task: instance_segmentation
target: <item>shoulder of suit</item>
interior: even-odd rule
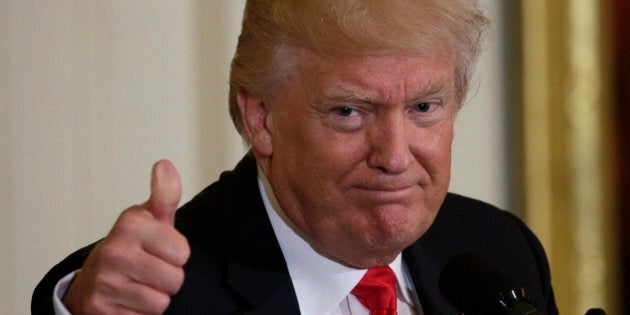
[[[445,232],[452,233],[456,231],[466,235],[479,235],[484,234],[488,235],[517,234],[525,233],[528,238],[530,231],[519,217],[513,213],[500,209],[495,206],[485,202],[456,194],[448,193],[430,230],[434,232]]]
[[[517,223],[521,223],[515,214],[499,208],[489,203],[475,199],[452,193],[448,193],[440,209],[438,216],[438,218],[447,218],[466,219],[473,222],[480,221],[489,221],[499,220],[518,221]]]

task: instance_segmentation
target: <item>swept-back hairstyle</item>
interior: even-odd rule
[[[409,53],[427,56],[455,55],[455,83],[460,102],[464,99],[472,66],[476,60],[480,49],[480,39],[488,21],[480,10],[476,0],[247,0],[236,52],[231,65],[229,103],[231,116],[237,130],[243,135],[243,123],[236,99],[237,89],[241,87],[251,92],[262,95],[285,77],[301,60],[290,51],[293,46],[303,47],[319,54],[337,56],[388,53]]]

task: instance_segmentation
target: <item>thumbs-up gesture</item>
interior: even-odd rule
[[[163,160],[154,164],[151,177],[151,196],[144,204],[130,207],[121,214],[107,236],[95,247],[86,260],[81,270],[77,272],[63,300],[64,304],[72,314],[162,314],[170,304],[170,296],[178,291],[184,280],[183,266],[190,254],[190,249],[185,237],[173,227],[175,214],[181,195],[181,181],[175,168],[169,161]]]

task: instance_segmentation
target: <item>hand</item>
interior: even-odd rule
[[[184,280],[183,266],[190,254],[190,249],[185,237],[174,228],[175,213],[181,196],[181,181],[175,168],[167,159],[154,163],[151,178],[151,197],[144,204],[130,207],[121,214],[109,233],[93,250],[86,260],[82,268],[76,275],[63,300],[65,306],[73,314],[162,314],[170,304],[170,296],[178,291]]]

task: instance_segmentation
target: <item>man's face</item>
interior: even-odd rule
[[[368,267],[390,263],[399,252],[423,235],[433,222],[446,194],[450,177],[451,146],[458,99],[454,87],[454,64],[449,55],[431,59],[408,55],[379,55],[364,57],[325,58],[305,51],[300,69],[271,92],[272,97],[260,98],[267,112],[264,121],[270,142],[252,141],[257,158],[267,176],[279,203],[286,214],[299,230],[322,254],[351,266]]]

